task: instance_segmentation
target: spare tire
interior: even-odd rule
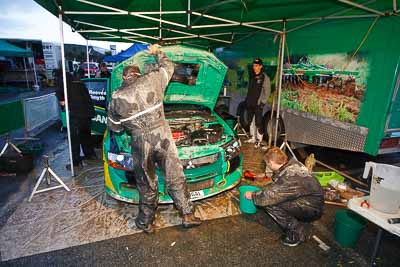
[[[273,111],[269,111],[264,114],[263,119],[263,120],[264,140],[268,141],[270,134],[273,142],[276,120],[276,115],[274,111],[274,113],[271,122],[271,112]],[[277,143],[277,146],[281,144],[283,140],[282,134],[286,133],[285,132],[284,122],[280,116],[278,123]]]
[[[238,105],[237,114],[239,116],[239,120],[242,127],[244,129],[247,131],[249,131],[250,126],[251,122],[251,118],[249,118],[249,113],[247,109],[245,101],[243,101]]]

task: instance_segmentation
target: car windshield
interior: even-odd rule
[[[196,82],[198,74],[200,68],[200,64],[184,63],[175,63],[174,73],[171,79],[171,82],[177,82],[182,83],[188,85],[196,85]]]

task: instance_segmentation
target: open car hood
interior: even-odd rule
[[[164,103],[170,103],[201,104],[213,110],[217,101],[224,79],[227,69],[225,65],[211,53],[201,50],[185,46],[177,45],[173,46],[167,46],[160,49],[175,63],[175,72],[167,88],[165,95]],[[129,65],[138,65],[143,74],[145,64],[155,64],[155,57],[143,51],[138,53],[116,66],[112,73],[111,86],[111,92],[117,89],[122,83],[122,73],[124,68]]]

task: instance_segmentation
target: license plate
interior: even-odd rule
[[[200,191],[191,191],[190,194],[191,200],[200,199],[198,198],[204,197],[204,193],[201,189]]]

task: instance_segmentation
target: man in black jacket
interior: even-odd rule
[[[71,141],[72,155],[74,168],[82,167],[82,159],[80,155],[80,148],[81,146],[86,159],[95,159],[96,157],[91,138],[91,120],[95,114],[93,103],[86,87],[83,82],[80,81],[79,71],[72,75],[70,73],[66,73],[68,101],[69,107],[70,127]],[[56,95],[62,108],[65,109],[65,102],[63,86],[63,79],[62,72],[60,71],[57,78],[57,88]],[[65,168],[70,169],[71,168],[70,163]]]
[[[249,117],[251,121],[250,130],[250,134],[251,138],[245,142],[250,143],[255,143],[256,148],[260,147],[263,137],[263,128],[262,123],[263,109],[265,104],[267,104],[271,89],[270,83],[270,79],[264,72],[263,67],[263,63],[261,59],[258,58],[253,61],[252,71],[250,74],[248,90],[246,98],[246,106],[249,113]]]
[[[301,222],[309,222],[318,219],[322,214],[324,200],[323,195],[323,191],[317,180],[311,175],[306,167],[295,159],[289,161],[285,153],[275,146],[267,151],[264,158],[267,165],[274,173],[273,177],[274,182],[268,185],[259,191],[245,193],[246,198],[254,201],[255,205],[263,207],[265,210],[286,233],[282,238],[283,244],[289,246],[296,246],[305,240],[304,228]]]

